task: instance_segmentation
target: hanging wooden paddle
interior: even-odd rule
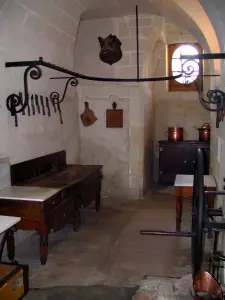
[[[85,104],[85,108],[84,112],[80,115],[81,119],[82,122],[84,126],[90,126],[94,124],[97,120],[97,119],[93,111],[89,108],[89,104],[86,100],[84,103]]]

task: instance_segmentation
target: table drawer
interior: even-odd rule
[[[47,214],[46,219],[46,223],[47,223],[49,228],[55,230],[57,230],[65,226],[66,224],[71,223],[72,223],[73,219],[74,209],[74,200],[73,202],[70,198],[66,201],[61,203],[61,205],[60,205]]]
[[[45,213],[48,212],[52,211],[53,210],[60,205],[61,205],[63,198],[63,193],[61,192],[59,193],[55,196],[50,199],[48,199],[48,200],[44,202],[44,209]]]
[[[43,209],[42,202],[36,202],[22,201],[14,200],[16,201],[10,200],[3,200],[2,198],[0,205],[0,214],[5,215],[18,217],[32,219],[41,219],[43,215]]]

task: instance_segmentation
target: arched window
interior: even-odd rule
[[[199,61],[198,59],[191,61],[186,62],[186,60],[180,58],[181,55],[193,55],[198,54],[203,52],[198,44],[173,44],[168,46],[168,70],[169,76],[173,76],[181,74],[182,68],[188,73],[181,77],[174,80],[169,81],[169,91],[196,91],[196,84],[198,87],[199,77]],[[201,68],[201,63],[200,66]]]

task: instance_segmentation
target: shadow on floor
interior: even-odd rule
[[[130,287],[122,288],[124,287],[96,286],[77,286],[73,287],[57,287],[41,289],[41,290],[37,289],[31,290],[25,298],[25,300],[55,300],[59,299],[68,300],[126,300],[130,300],[135,293],[137,289],[136,287]]]
[[[122,201],[111,199],[102,201],[102,210],[98,213],[91,208],[82,211],[82,222],[80,230],[74,233],[71,225],[49,235],[49,251],[47,265],[41,266],[39,259],[39,235],[35,233],[16,246],[16,259],[20,264],[29,264],[30,276],[30,287],[52,292],[61,290],[55,287],[71,287],[70,291],[76,290],[83,285],[89,296],[91,286],[136,287],[145,276],[181,277],[191,272],[191,238],[172,237],[144,236],[140,235],[140,230],[146,229],[175,231],[176,210],[175,196],[157,193],[149,196],[143,201]],[[187,199],[183,201],[182,231],[189,231],[191,227],[191,201]],[[45,299],[67,299],[63,296],[62,298],[42,298]],[[86,298],[91,300],[95,298]]]

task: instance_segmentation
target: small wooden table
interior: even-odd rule
[[[193,187],[194,175],[189,175],[177,174],[175,180],[174,187],[175,185],[176,195],[176,231],[180,231],[181,226],[182,214],[182,203],[183,197],[192,197],[193,189]],[[204,185],[206,188],[206,190],[216,190],[216,183],[214,177],[211,175],[204,175]],[[214,207],[214,196],[212,195],[208,195],[209,205],[210,209]]]
[[[19,222],[20,222],[21,218],[20,217],[4,216],[0,215],[0,234],[4,234],[2,238],[1,244],[0,247],[0,262],[1,260],[5,244],[5,242],[7,242],[7,246],[8,254],[9,259],[11,259],[12,251],[14,257],[14,234],[13,230],[10,229]]]
[[[47,256],[48,242],[47,213],[46,207],[50,206],[54,208],[53,202],[59,200],[61,188],[54,188],[19,186],[10,186],[0,190],[0,213],[7,215],[10,213],[15,216],[15,219],[19,219],[19,221],[15,228],[20,229],[38,230],[40,234],[40,259],[42,263],[46,263]],[[7,240],[7,244],[8,256],[9,260],[14,260],[15,252],[15,248],[13,232],[12,229],[8,234]]]

